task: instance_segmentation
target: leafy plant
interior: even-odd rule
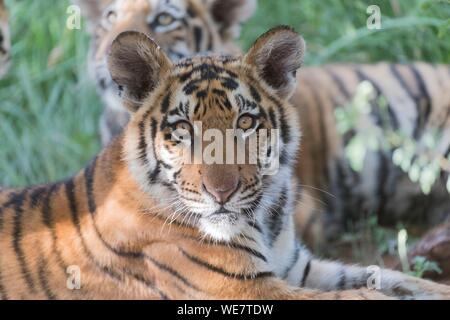
[[[412,263],[413,263],[413,267],[410,273],[412,275],[423,279],[423,275],[427,272],[436,272],[440,274],[442,273],[442,270],[441,270],[436,262],[427,260],[425,257],[421,256],[416,256],[415,258],[414,256]]]

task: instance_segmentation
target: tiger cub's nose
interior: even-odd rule
[[[231,173],[222,175],[217,173],[203,176],[202,180],[205,191],[211,195],[215,200],[217,202],[222,205],[226,203],[239,187],[239,179],[238,175]]]

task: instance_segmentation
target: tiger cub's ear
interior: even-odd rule
[[[286,26],[279,26],[268,31],[257,39],[244,58],[245,63],[255,68],[259,77],[275,90],[278,96],[283,99],[288,99],[291,95],[296,87],[296,71],[302,66],[305,49],[305,44],[303,38],[291,28]]]
[[[214,21],[219,24],[221,36],[224,38],[237,38],[240,33],[240,25],[252,17],[257,7],[257,0],[202,0],[205,2]]]
[[[111,49],[108,60],[108,68],[112,78],[116,82],[119,87],[119,91],[126,107],[133,112],[137,110],[149,93],[153,91],[159,83],[159,81],[167,75],[172,65],[170,60],[154,41],[144,34],[136,31],[127,31],[118,35],[111,45]]]

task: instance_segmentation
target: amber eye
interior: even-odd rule
[[[238,120],[237,126],[239,127],[237,128],[244,130],[244,131],[250,129],[254,127],[256,122],[254,118],[252,116],[248,115],[242,115]]]
[[[157,16],[156,21],[159,25],[164,26],[166,26],[170,24],[175,20],[173,16],[167,13],[162,13]]]

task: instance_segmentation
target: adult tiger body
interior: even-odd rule
[[[9,69],[10,61],[10,48],[11,50],[10,38],[8,18],[8,12],[4,2],[4,0],[0,0],[0,78],[4,76]]]
[[[200,57],[184,60],[174,65],[152,40],[137,32],[123,32],[112,44],[109,66],[112,77],[122,89],[122,98],[133,114],[123,134],[118,137],[78,175],[61,183],[19,190],[1,190],[0,195],[0,296],[5,299],[43,298],[54,299],[85,298],[154,298],[158,299],[197,298],[229,298],[238,299],[261,298],[290,299],[349,298],[387,298],[376,290],[337,291],[326,293],[298,287],[326,290],[339,290],[366,287],[369,276],[365,268],[315,259],[295,238],[292,211],[297,183],[292,174],[299,138],[297,112],[287,101],[296,84],[294,73],[300,66],[304,45],[298,34],[286,27],[278,27],[261,36],[244,57]],[[180,127],[197,134],[195,121],[201,121],[205,129],[245,131],[244,139],[259,134],[259,130],[279,128],[281,161],[279,170],[272,175],[263,176],[262,163],[225,164],[185,163],[181,155],[191,147],[174,138],[174,131]],[[415,298],[450,298],[449,287],[418,279],[391,270],[380,270],[380,289],[384,294]],[[81,290],[68,290],[66,270],[68,266],[79,268],[81,277]],[[263,156],[273,157],[274,151],[266,151]]]
[[[217,53],[235,54],[240,52],[233,40],[239,35],[240,24],[249,18],[254,12],[256,5],[256,0],[222,1],[218,0],[117,0],[72,0],[81,6],[82,12],[87,18],[90,32],[92,36],[90,51],[88,58],[88,69],[97,86],[98,91],[104,105],[104,109],[100,122],[100,131],[103,145],[107,144],[114,136],[118,135],[129,120],[129,114],[123,107],[118,95],[118,88],[109,75],[106,59],[112,41],[119,33],[129,30],[136,30],[151,36],[168,55],[173,61],[200,53],[212,52]]]
[[[369,65],[329,65],[303,68],[298,75],[299,86],[291,101],[299,109],[303,135],[302,152],[297,171],[305,187],[301,211],[297,221],[301,231],[308,231],[311,242],[319,242],[327,238],[332,238],[342,232],[350,219],[356,220],[374,213],[378,218],[378,223],[394,226],[400,221],[423,231],[448,219],[450,212],[450,198],[446,185],[448,174],[443,171],[428,195],[423,194],[419,183],[411,181],[407,173],[393,163],[393,152],[399,145],[382,146],[374,150],[368,149],[363,166],[359,172],[352,169],[345,149],[356,135],[367,137],[368,126],[376,129],[379,139],[387,141],[389,130],[397,131],[404,140],[408,139],[415,142],[415,159],[422,153],[427,155],[431,148],[426,146],[432,136],[437,137],[430,162],[436,157],[447,158],[450,152],[450,67],[446,65],[435,65],[417,62],[409,64],[397,64],[381,63]],[[374,93],[362,104],[367,104],[369,113],[360,112],[354,129],[343,135],[339,134],[335,112],[337,107],[348,108],[364,80],[372,84]],[[383,96],[386,100],[386,106],[383,110]]]

